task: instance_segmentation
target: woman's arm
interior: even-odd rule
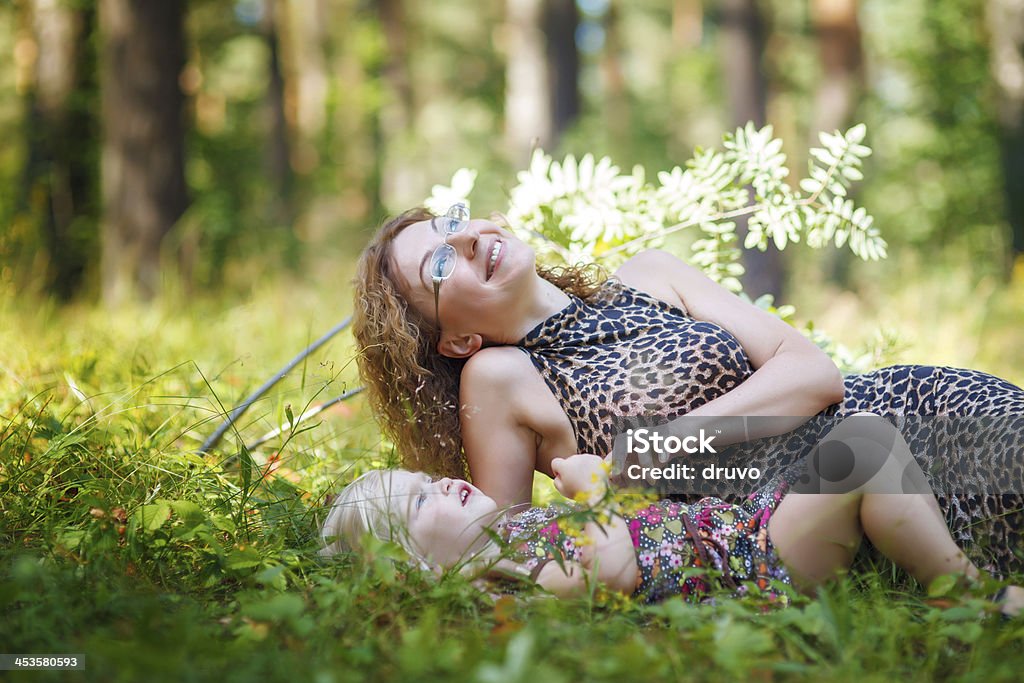
[[[574,453],[576,449],[572,428],[560,406],[526,355],[515,347],[492,347],[480,351],[467,362],[462,372],[460,386],[460,424],[463,443],[473,483],[503,507],[531,502],[534,470],[550,473],[550,461],[554,456]]]
[[[844,387],[840,371],[826,354],[798,331],[774,316],[746,302],[714,282],[700,271],[665,252],[650,250],[635,257],[621,267],[617,274],[623,283],[647,292],[673,305],[682,307],[694,318],[718,324],[736,337],[750,360],[754,373],[736,388],[687,414],[688,430],[699,426],[694,418],[708,417],[707,429],[724,429],[717,437],[718,443],[725,444],[783,433],[800,425],[808,418],[843,399]],[[795,418],[787,422],[760,420],[757,425],[765,433],[747,432],[738,421],[727,421],[723,424],[713,418],[728,416],[777,416]]]

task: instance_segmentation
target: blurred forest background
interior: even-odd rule
[[[32,680],[158,681],[623,681],[642,671],[649,680],[1019,680],[1024,664],[1020,626],[979,617],[989,600],[963,602],[948,582],[928,598],[884,567],[779,611],[757,599],[651,607],[615,601],[485,600],[468,578],[402,569],[393,548],[373,546],[366,557],[324,562],[316,556],[326,497],[361,471],[396,462],[395,446],[382,436],[365,401],[338,402],[358,387],[351,334],[310,355],[237,421],[215,448],[209,439],[225,416],[281,365],[349,315],[355,258],[382,219],[422,202],[463,167],[477,169],[473,214],[503,211],[535,144],[555,156],[607,155],[626,174],[638,163],[651,178],[691,159],[695,148],[721,147],[723,134],[748,121],[771,125],[784,143],[794,181],[803,175],[818,133],[865,123],[871,154],[853,191],[889,244],[887,260],[862,262],[847,249],[771,248],[748,259],[745,292],[755,299],[768,291],[848,369],[902,361],[975,367],[1024,384],[1024,1],[995,0],[0,0],[0,638],[11,652],[86,653],[86,671]],[[686,259],[689,243],[674,236],[665,245]]]
[[[793,249],[752,255],[745,284],[750,295],[773,292],[840,338],[868,343],[880,326],[895,325],[922,362],[974,364],[1024,382],[1024,258],[1024,6],[1011,0],[500,0],[6,0],[0,11],[0,286],[9,300],[116,304],[165,298],[245,295],[255,281],[279,277],[316,287],[330,270],[350,274],[353,258],[381,218],[418,204],[462,166],[479,169],[473,209],[479,215],[507,208],[507,191],[536,144],[553,153],[609,155],[623,169],[641,163],[652,173],[686,162],[696,146],[717,146],[723,133],[749,120],[773,124],[798,174],[818,133],[865,122],[874,153],[855,192],[890,244],[889,261],[863,265],[845,253]]]

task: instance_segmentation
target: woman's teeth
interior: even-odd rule
[[[488,265],[488,275],[487,273],[488,280],[493,274],[495,265],[499,254],[502,248],[502,242],[498,239],[492,248]]]
[[[465,505],[468,498],[470,492],[469,489],[463,489],[460,496],[462,505],[464,506]]]

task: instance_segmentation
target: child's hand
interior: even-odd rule
[[[578,454],[565,458],[556,458],[552,460],[551,465],[556,489],[565,497],[573,499],[582,499],[591,503],[603,495],[607,485],[607,471],[604,465],[604,460],[598,456],[590,454]]]

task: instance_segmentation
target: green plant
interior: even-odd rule
[[[528,169],[517,173],[518,184],[510,190],[507,214],[511,226],[537,247],[539,258],[550,261],[599,262],[612,267],[644,248],[661,244],[665,236],[691,227],[701,234],[692,243],[688,260],[724,286],[740,292],[739,276],[743,275],[735,218],[749,218],[745,247],[766,250],[770,243],[781,250],[791,243],[804,241],[813,248],[848,246],[859,258],[875,260],[886,256],[886,244],[868,212],[847,196],[851,183],[862,179],[862,162],[872,151],[863,143],[867,128],[861,123],[844,133],[820,134],[821,147],[812,149],[808,174],[794,189],[786,182],[790,174],[780,139],[774,137],[771,125],[758,129],[749,124],[724,137],[723,150],[698,149],[686,166],[656,173],[657,185],[647,180],[649,172],[639,165],[626,175],[606,157],[596,160],[588,153],[578,161],[571,154],[559,163],[538,148]],[[448,186],[435,186],[427,207],[442,212],[454,201],[468,201],[475,181],[476,171],[459,169]]]

